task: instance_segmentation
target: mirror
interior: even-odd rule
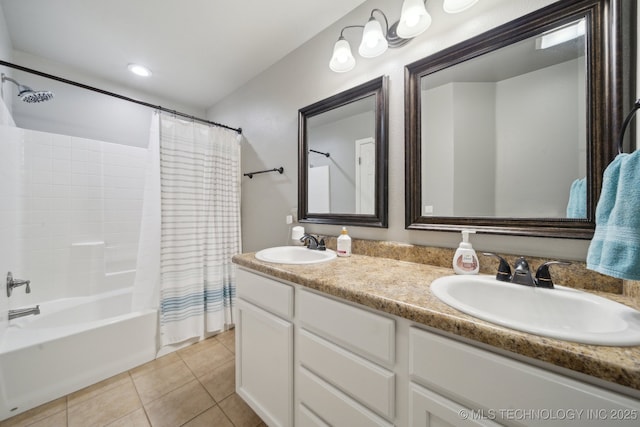
[[[615,54],[603,44],[610,38],[604,33],[608,1],[579,1],[569,6],[555,4],[407,66],[405,75],[406,165],[406,227],[410,229],[458,230],[471,227],[483,232],[554,237],[591,238],[594,229],[595,203],[599,194],[602,173],[612,154],[613,139],[608,123],[616,123],[620,114],[619,99],[614,96],[621,89],[613,82],[609,93],[604,82]]]
[[[300,222],[379,227],[387,227],[387,182],[388,124],[387,101],[387,77],[383,76],[303,108],[299,110],[299,167],[298,214]]]

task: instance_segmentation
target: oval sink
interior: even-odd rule
[[[279,247],[272,247],[258,251],[255,255],[258,260],[275,263],[288,264],[313,264],[327,262],[335,259],[337,255],[334,251],[328,249],[324,251],[312,250],[302,246],[283,246]]]
[[[443,302],[463,312],[483,320],[513,329],[543,336],[592,345],[629,346],[640,345],[640,311],[598,296],[574,289],[556,285],[554,289],[538,288],[497,281],[493,276],[468,276],[460,275],[443,277],[433,281],[430,288],[432,293]]]

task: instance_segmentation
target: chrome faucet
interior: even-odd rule
[[[549,265],[570,265],[570,262],[552,261],[546,262],[539,267],[536,272],[535,277],[532,274],[528,263],[524,257],[519,257],[515,262],[513,275],[507,261],[499,255],[492,253],[482,253],[486,256],[492,256],[498,258],[500,262],[496,278],[497,280],[502,281],[529,286],[553,289],[554,285],[549,270]]]
[[[9,309],[8,320],[10,320],[30,315],[39,315],[40,313],[39,305],[34,306],[36,307],[22,309],[10,310]]]
[[[308,249],[317,250],[323,251],[326,250],[325,240],[321,238],[319,242],[318,239],[312,235],[305,233],[300,239],[300,241],[306,244]]]
[[[10,297],[14,288],[20,286],[25,285],[25,292],[30,294],[31,290],[30,285],[30,280],[14,279],[12,273],[8,271],[6,281],[6,287],[7,297]]]

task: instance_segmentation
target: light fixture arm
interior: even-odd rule
[[[375,8],[371,11],[370,18],[370,19],[374,19],[374,12],[377,12],[381,14],[384,19],[385,23],[385,36],[388,40],[389,26],[388,20],[387,18],[383,11],[377,8]]]
[[[339,39],[344,39],[344,35],[343,34],[344,30],[351,28],[364,28],[364,26],[362,25],[351,25],[343,27],[340,33]]]

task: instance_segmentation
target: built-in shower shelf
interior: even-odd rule
[[[80,242],[72,243],[71,246],[74,247],[94,246],[104,246],[106,242],[102,241],[95,241],[93,242]]]
[[[128,274],[132,274],[136,272],[136,269],[129,269],[131,270],[126,270],[110,272],[105,273],[105,277],[110,277],[123,275]]]

